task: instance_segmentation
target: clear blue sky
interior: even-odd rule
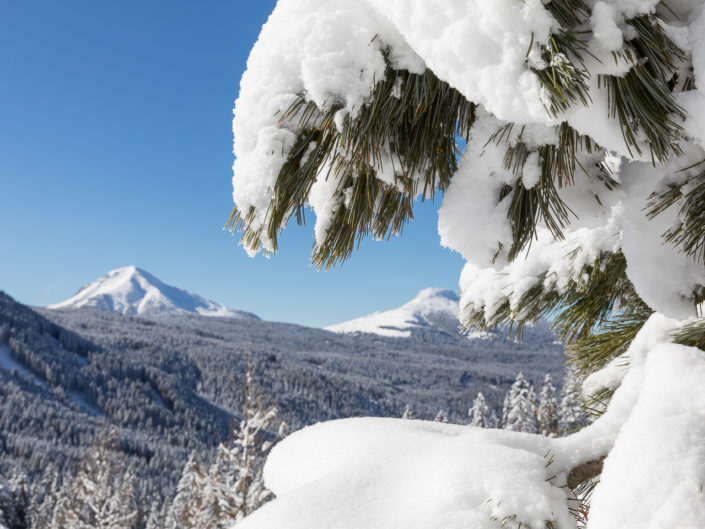
[[[278,256],[249,258],[231,235],[222,230],[231,208],[232,107],[248,54],[276,1],[272,0],[147,1],[127,0],[41,1],[25,0],[0,4],[0,288],[27,305],[42,305],[65,300],[83,285],[111,269],[132,264],[144,268],[167,283],[182,287],[234,308],[255,312],[265,319],[321,326],[400,305],[427,285],[455,289],[462,264],[460,257],[439,246],[434,205],[422,206],[402,237],[386,242],[367,241],[345,266],[323,273],[310,266],[312,227],[298,228],[293,222],[284,234]]]

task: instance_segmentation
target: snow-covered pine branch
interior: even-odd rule
[[[462,324],[481,329],[512,322],[516,329],[549,315],[579,367],[587,395],[594,395],[602,416],[590,426],[559,440],[523,433],[393,421],[341,422],[296,433],[270,457],[266,479],[279,498],[246,523],[245,527],[280,527],[294,509],[300,515],[286,527],[379,527],[432,527],[575,526],[565,479],[572,469],[607,456],[590,504],[589,529],[653,526],[701,527],[705,514],[701,475],[705,471],[704,434],[705,321],[700,312],[705,293],[705,17],[701,0],[280,0],[251,53],[235,107],[234,209],[228,226],[243,231],[242,243],[249,252],[276,252],[278,236],[292,216],[302,223],[307,206],[316,213],[314,263],[324,268],[348,259],[360,238],[396,235],[412,217],[415,202],[443,194],[438,226],[442,244],[460,253],[467,262],[460,279]],[[341,447],[331,441],[339,435],[348,436]]]

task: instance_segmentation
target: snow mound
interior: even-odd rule
[[[146,316],[191,313],[208,316],[254,319],[259,319],[254,314],[234,310],[182,289],[165,284],[149,273],[134,266],[127,266],[109,272],[79,290],[74,296],[63,302],[47,306],[51,309],[72,309],[87,308],[130,315]]]
[[[458,309],[459,297],[454,291],[440,289],[428,288],[419,292],[415,298],[398,308],[386,311],[378,311],[366,316],[326,327],[326,330],[339,333],[369,333],[389,337],[406,338],[411,337],[411,328],[431,327],[441,318],[451,318],[458,322]]]
[[[513,432],[401,419],[357,418],[318,424],[295,433],[273,450],[265,467],[265,481],[278,498],[242,522],[241,529],[271,529],[285,527],[289,529],[356,528],[375,529],[403,527],[409,529],[479,529],[500,527],[492,518],[500,520],[514,515],[532,527],[544,527],[544,520],[557,520],[561,527],[569,527],[570,519],[564,490],[551,484],[545,458],[547,438],[531,436],[525,438]]]

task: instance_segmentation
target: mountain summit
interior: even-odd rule
[[[177,287],[167,285],[149,273],[134,266],[128,266],[111,271],[89,284],[83,287],[71,298],[63,302],[48,306],[50,309],[73,308],[89,308],[130,315],[149,316],[191,313],[208,316],[229,317],[243,319],[259,319],[254,314],[234,310]]]
[[[438,327],[458,329],[458,324],[459,297],[454,291],[440,289],[428,288],[421,291],[410,301],[398,308],[386,311],[380,311],[355,319],[326,327],[327,330],[339,333],[353,333],[358,332],[376,334],[389,337],[405,338],[410,337],[412,328]]]

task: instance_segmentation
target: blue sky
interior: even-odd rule
[[[416,220],[405,228],[404,235],[387,242],[367,241],[345,266],[322,273],[310,265],[312,226],[298,228],[293,222],[283,235],[278,256],[249,258],[231,235],[222,229],[231,208],[232,108],[247,56],[275,2],[271,0],[148,1],[127,0],[31,1],[1,3],[0,12],[0,289],[27,304],[42,305],[65,300],[81,286],[111,269],[134,263],[167,282],[235,308],[254,312],[265,319],[321,326],[400,305],[427,285],[455,289],[462,264],[460,256],[440,247],[436,230],[436,205],[418,207]]]

